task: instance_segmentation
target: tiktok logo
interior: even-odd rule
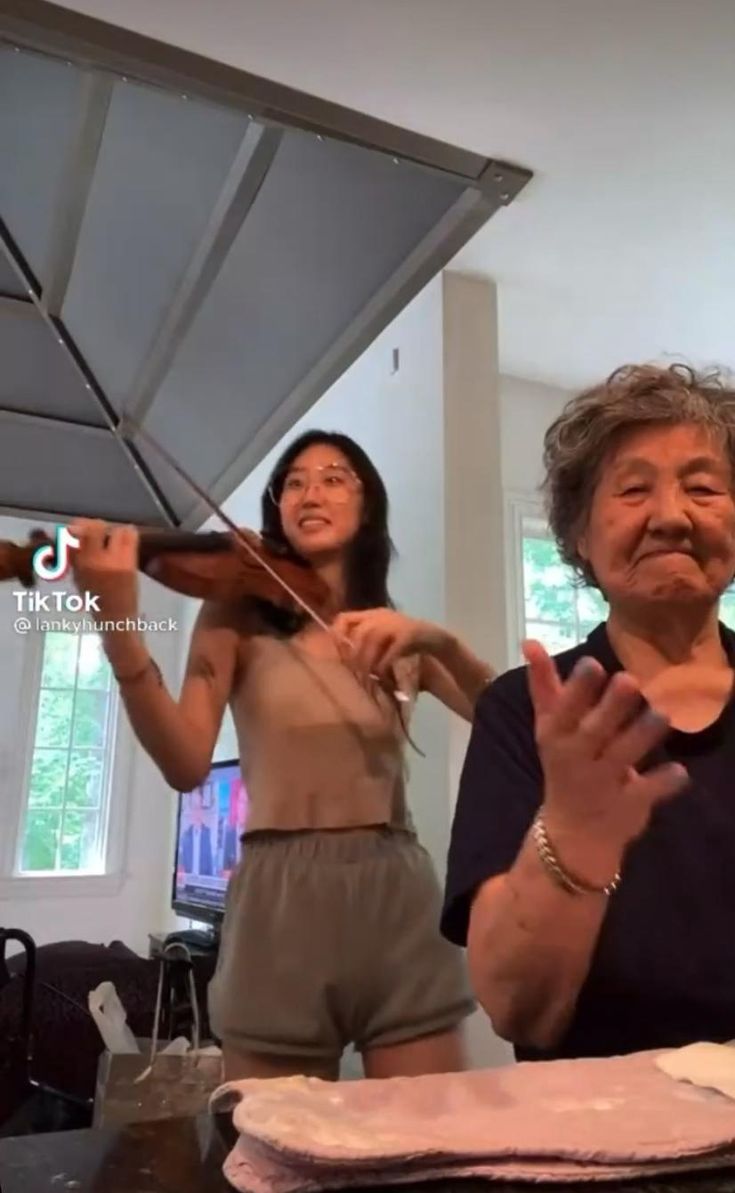
[[[48,581],[53,581],[61,579],[68,569],[69,563],[68,547],[79,547],[79,540],[72,536],[65,526],[56,526],[54,544],[43,545],[34,552],[32,563],[34,573],[39,577]]]

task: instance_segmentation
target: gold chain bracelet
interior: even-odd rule
[[[567,892],[578,895],[587,894],[600,894],[608,897],[616,891],[621,881],[621,876],[619,870],[614,876],[610,883],[603,887],[596,887],[585,883],[569,874],[560,863],[549,841],[542,814],[540,811],[534,820],[531,832],[538,855],[544,866],[558,885],[562,886]]]

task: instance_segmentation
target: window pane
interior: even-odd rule
[[[38,748],[34,750],[29,791],[29,808],[61,808],[63,803],[66,779],[67,751]]]
[[[79,641],[78,636],[71,633],[56,633],[50,632],[45,635],[44,642],[44,652],[41,687],[74,688]]]
[[[61,816],[61,811],[35,810],[28,811],[23,844],[21,867],[24,871],[54,870],[56,865],[56,855]]]
[[[579,640],[583,641],[602,623],[608,618],[609,607],[599,591],[591,588],[579,588],[577,595],[577,607]]]
[[[560,562],[556,547],[552,539],[526,538],[523,543],[523,558],[525,615],[527,619],[540,619],[565,622],[574,620],[574,592],[569,569]]]
[[[111,669],[96,635],[67,633],[44,635],[42,677],[26,808],[19,842],[21,872],[60,871],[99,871],[102,860],[98,851],[104,838],[107,770],[114,721]]]
[[[550,652],[558,653],[582,642],[608,615],[608,605],[598,590],[582,586],[575,571],[561,561],[557,545],[541,519],[524,516],[522,521],[523,533],[522,550],[524,593],[524,619],[526,636],[540,640]]]
[[[721,599],[719,613],[720,620],[731,629],[735,629],[735,593],[731,591],[727,591]]]
[[[574,646],[577,642],[576,635],[573,628],[567,626],[541,623],[528,621],[526,625],[526,637],[540,641],[550,653],[558,653]]]
[[[60,866],[62,870],[86,870],[94,868],[97,858],[97,838],[98,816],[96,811],[84,811],[69,809],[65,814],[61,837],[60,858]]]
[[[109,663],[103,651],[100,640],[96,635],[86,634],[81,636],[79,655],[78,678],[78,687],[86,689],[109,690],[111,681],[111,671]]]
[[[525,536],[523,542],[524,565],[537,571],[544,571],[559,564],[559,556],[554,540],[544,537]]]
[[[74,750],[69,759],[69,774],[66,792],[66,801],[69,806],[77,808],[96,808],[101,804],[104,757],[102,751],[87,750],[83,751]]]
[[[84,691],[78,690],[74,706],[73,746],[78,747],[95,747],[100,748],[104,745],[107,716],[108,696],[105,691],[96,691],[92,690]]]
[[[68,747],[71,735],[73,704],[73,690],[41,690],[39,698],[38,721],[35,745],[43,747]]]

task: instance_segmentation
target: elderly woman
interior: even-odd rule
[[[442,927],[449,940],[466,947],[474,989],[498,1034],[514,1044],[517,1059],[615,1055],[702,1040],[722,1042],[735,1037],[735,637],[718,619],[718,601],[735,576],[735,391],[682,367],[627,367],[571,402],[545,436],[546,489],[551,526],[565,560],[609,602],[609,618],[582,645],[550,659],[538,642],[524,645],[527,666],[510,672],[488,687],[478,705],[453,824]]]

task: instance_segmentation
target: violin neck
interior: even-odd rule
[[[139,538],[139,557],[141,566],[144,567],[159,555],[169,553],[182,552],[202,554],[209,553],[220,553],[231,548],[231,536],[227,533],[218,531],[204,532],[158,529],[142,529]]]

